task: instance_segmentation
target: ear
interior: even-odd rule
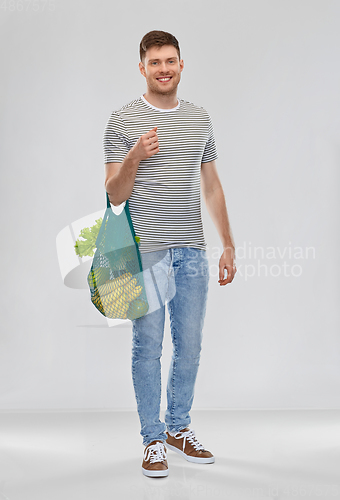
[[[144,77],[146,76],[144,64],[141,62],[139,62],[139,68],[140,72]]]
[[[180,61],[180,70],[182,73],[184,66],[184,62],[182,58]]]

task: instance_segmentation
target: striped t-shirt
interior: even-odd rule
[[[211,119],[204,109],[180,98],[176,107],[171,109],[160,109],[153,106],[142,96],[112,113],[106,125],[103,138],[104,162],[122,162],[128,152],[142,135],[148,132],[156,126],[159,143],[159,152],[151,157],[140,162],[137,172],[133,189],[129,199],[129,208],[136,235],[140,237],[140,244],[139,248],[141,253],[177,247],[191,247],[206,250],[201,213],[200,178],[201,178],[201,162],[209,162],[218,158]]]

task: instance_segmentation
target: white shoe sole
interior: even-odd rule
[[[187,455],[183,452],[177,448],[170,444],[166,443],[166,447],[171,450],[179,454],[184,457],[187,461],[194,463],[214,463],[215,461],[215,456],[207,458],[203,457],[192,457]]]
[[[169,473],[169,470],[147,470],[142,467],[142,471],[145,476],[150,477],[167,477]]]

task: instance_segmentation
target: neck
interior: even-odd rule
[[[162,109],[171,109],[176,107],[178,103],[177,92],[175,91],[174,93],[167,95],[160,94],[156,93],[153,93],[149,88],[145,94],[144,93],[144,98],[151,104],[156,107]]]

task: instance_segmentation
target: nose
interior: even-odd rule
[[[159,71],[166,73],[167,71],[167,66],[166,62],[162,62],[159,69],[161,70]]]

